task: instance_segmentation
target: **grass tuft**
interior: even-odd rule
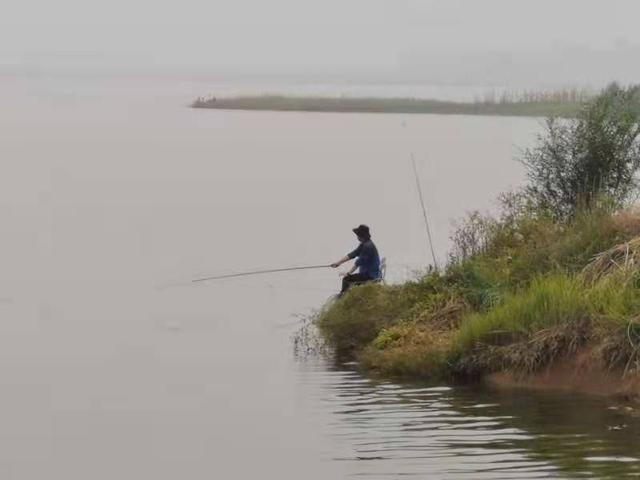
[[[472,348],[478,343],[499,344],[503,342],[505,335],[511,338],[518,338],[561,323],[571,323],[588,316],[588,310],[580,283],[562,274],[558,274],[544,278],[536,279],[524,292],[509,295],[502,304],[484,313],[476,313],[464,320],[456,337],[454,348],[460,351]]]

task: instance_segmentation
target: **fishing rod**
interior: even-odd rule
[[[421,184],[414,155],[415,154],[411,153],[411,159],[420,201],[422,209],[428,241],[433,260],[433,264],[437,272],[438,266],[434,250],[430,226],[423,196]]]
[[[194,279],[190,283],[195,283],[240,277],[282,272],[328,268],[332,266],[324,264],[322,265],[298,266],[274,269],[259,270],[237,273],[206,277]]]

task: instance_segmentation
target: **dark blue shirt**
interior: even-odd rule
[[[355,250],[348,254],[348,258],[352,259],[356,258],[355,265],[359,267],[359,273],[367,276],[372,279],[376,279],[380,277],[381,274],[380,269],[380,260],[377,248],[373,242],[369,239],[361,243]]]

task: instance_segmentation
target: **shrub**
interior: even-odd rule
[[[539,137],[539,144],[525,152],[522,158],[530,183],[526,191],[540,208],[552,212],[561,222],[572,218],[580,208],[591,208],[602,198],[610,199],[614,208],[620,208],[627,202],[637,186],[635,175],[640,165],[640,131],[638,106],[640,95],[640,87],[622,88],[613,83],[591,102],[587,103],[576,118],[571,120],[548,119],[545,133]]]
[[[450,238],[452,244],[452,248],[449,254],[449,263],[459,263],[485,252],[491,241],[495,236],[499,227],[499,223],[493,218],[478,211],[472,211],[461,221],[456,223],[454,230]]]

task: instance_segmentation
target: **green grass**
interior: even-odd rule
[[[476,344],[495,341],[505,337],[520,338],[540,330],[563,323],[570,323],[590,316],[584,289],[578,280],[562,274],[557,274],[545,278],[535,279],[524,292],[509,295],[502,304],[484,313],[475,313],[463,321],[455,340],[454,350],[461,352],[473,348]]]
[[[412,283],[402,286],[390,287],[374,284],[365,285],[353,289],[343,298],[331,305],[321,313],[317,322],[321,331],[340,356],[349,355],[354,351],[363,347],[374,339],[382,329],[400,321],[408,314],[414,304],[419,302],[423,291],[418,283]]]
[[[451,333],[444,331],[413,321],[397,324],[381,330],[373,342],[361,351],[357,357],[361,365],[368,370],[383,376],[390,377],[432,379],[446,377],[446,364],[451,342]]]
[[[599,194],[594,190],[591,200],[574,205],[571,194],[565,200],[567,212],[562,212],[563,205],[539,197],[536,189],[547,188],[548,175],[530,179],[534,185],[500,197],[501,211],[496,218],[473,211],[452,233],[453,248],[445,271],[431,273],[403,285],[392,286],[374,285],[353,289],[342,299],[321,312],[317,320],[321,333],[336,352],[357,358],[363,366],[385,375],[430,378],[452,375],[470,378],[499,370],[527,374],[586,349],[593,364],[627,373],[631,369],[640,374],[640,214],[636,211],[619,211],[625,203],[620,196]],[[405,111],[436,110],[441,113],[524,112],[547,106],[551,97],[530,95],[527,101],[506,99],[464,105],[408,99],[292,99],[281,97],[265,97],[247,100],[261,102],[266,109],[278,102],[291,109],[318,108],[393,109],[401,107]],[[633,101],[626,98],[634,92],[612,85],[583,110],[577,126],[598,102]],[[595,147],[588,150],[603,163],[609,162],[608,156]],[[589,128],[604,129],[600,118],[590,119]],[[628,150],[629,162],[637,160],[636,144]],[[546,173],[548,157],[537,160]],[[573,101],[569,95],[558,102],[565,106]],[[215,108],[224,107],[226,100],[214,100]],[[572,166],[567,156],[559,156],[566,166]],[[553,195],[565,195],[565,190],[555,188]],[[580,137],[580,131],[567,130],[568,134]],[[318,100],[318,105],[309,107],[305,102]],[[622,188],[637,186],[628,180]],[[239,101],[230,107],[247,105]],[[577,186],[567,185],[569,193]],[[208,106],[204,100],[198,106]]]
[[[640,331],[637,318],[640,307],[640,292],[634,279],[635,273],[614,275],[594,285],[585,282],[582,276],[556,273],[545,277],[536,278],[524,291],[509,295],[502,304],[486,312],[472,314],[462,320],[460,329],[456,333],[449,352],[448,362],[457,376],[475,377],[498,370],[509,370],[520,375],[526,375],[555,362],[565,356],[575,354],[581,348],[589,344],[595,353],[591,360],[608,368],[627,368],[631,361],[638,363],[638,350],[629,340],[631,334],[637,338]]]
[[[528,100],[510,99],[469,102],[459,102],[412,98],[317,97],[309,96],[258,95],[215,98],[198,98],[192,104],[192,108],[203,108],[229,110],[288,111],[350,113],[395,113],[418,114],[462,115],[511,116],[544,117],[548,116],[563,117],[574,117],[579,110],[582,104],[578,99],[571,98],[542,96],[536,99],[532,98]]]
[[[461,261],[452,261],[444,272],[428,274],[409,283],[394,286],[370,285],[354,288],[343,298],[321,312],[317,319],[320,332],[340,356],[355,357],[365,369],[387,376],[426,379],[454,376],[474,377],[505,368],[526,373],[533,372],[593,341],[604,364],[626,369],[630,362],[640,363],[637,349],[629,341],[629,331],[636,335],[640,345],[640,292],[637,269],[624,269],[617,273],[609,273],[595,283],[587,280],[582,271],[598,253],[640,235],[640,217],[630,213],[612,214],[604,210],[593,210],[579,215],[568,225],[559,225],[537,216],[520,218],[514,223],[502,222],[483,250]]]

